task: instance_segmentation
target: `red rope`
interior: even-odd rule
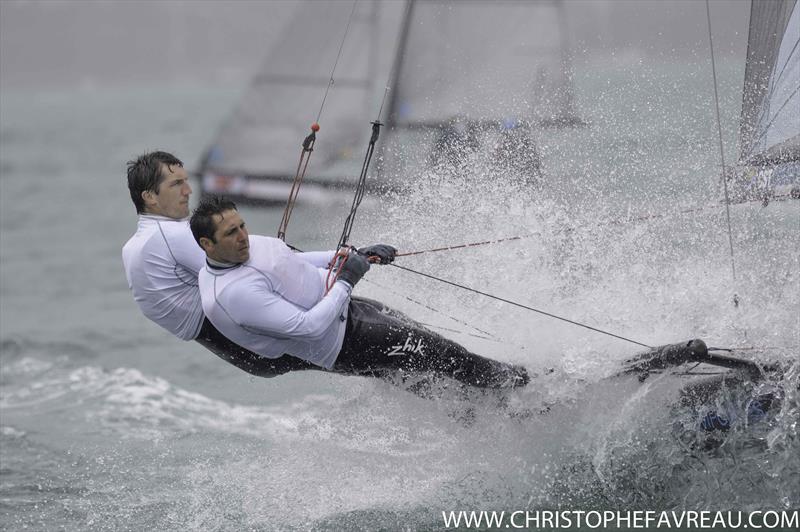
[[[498,239],[454,245],[422,250],[401,253],[397,253],[396,257],[412,256],[427,253],[446,251],[499,243],[530,238],[541,235],[537,234],[529,234],[509,237]],[[614,220],[596,224],[596,226],[621,225],[655,219],[663,219],[669,216],[691,214],[700,212],[714,208],[720,208],[725,205],[709,205],[709,206],[687,209],[668,214],[657,214],[641,216],[622,220]],[[772,201],[782,201],[795,197],[790,194],[780,194],[769,199]],[[765,200],[759,199],[757,200],[750,200],[746,203],[762,202]]]
[[[473,247],[503,242],[507,241],[518,240],[531,237],[535,235],[527,235],[525,236],[517,236],[499,239],[495,240],[478,242],[456,245],[425,250],[400,253],[398,253],[394,256],[399,257],[416,255],[431,252],[447,251],[464,248]]]
[[[332,289],[339,276],[339,273],[348,259],[351,252],[357,253],[356,249],[350,246],[344,246],[337,251],[330,263],[328,267],[328,272],[326,278],[326,288],[325,295]],[[366,259],[372,264],[380,262],[380,258],[376,256],[371,256]]]
[[[281,240],[285,240],[286,231],[299,193],[301,183],[304,177],[316,139],[316,133],[320,128],[319,123],[315,123],[311,125],[312,132],[303,141],[301,153],[296,172],[278,231],[277,235]]]
[[[333,287],[337,281],[342,268],[347,261],[349,256],[350,247],[343,247],[338,250],[329,264],[325,285],[326,288],[325,293],[326,295]]]

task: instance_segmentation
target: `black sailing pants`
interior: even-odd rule
[[[286,373],[290,371],[319,368],[310,363],[290,355],[286,355],[273,359],[261,356],[240,346],[227,338],[213,326],[205,317],[201,329],[196,341],[224,360],[241,369],[253,375],[261,377],[272,377]]]
[[[504,363],[479,356],[468,351],[462,346],[427,329],[404,314],[385,306],[379,302],[364,298],[352,297],[343,345],[332,371],[351,374],[380,374],[388,370],[397,370],[409,373],[431,373],[453,378],[470,386],[498,388],[524,386],[529,380],[526,370],[522,367]]]
[[[373,300],[354,297],[350,301],[344,341],[332,371],[345,374],[382,376],[388,371],[399,371],[407,373],[431,373],[452,378],[469,385],[484,388],[503,388],[524,386],[529,380],[526,370],[522,367],[496,361],[473,354],[460,345],[433,332],[401,313]],[[206,318],[196,341],[231,364],[256,376],[271,377],[291,371],[320,368],[310,363],[287,354],[275,359],[263,357],[236,344],[220,333]]]

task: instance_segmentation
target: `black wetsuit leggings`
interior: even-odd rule
[[[485,358],[470,352],[462,346],[431,331],[402,313],[385,306],[380,302],[354,296],[351,300],[343,345],[335,363],[333,371],[351,374],[379,374],[392,370],[408,373],[431,373],[452,378],[469,385],[480,387],[505,387],[524,386],[528,381],[528,376],[524,368]]]
[[[470,352],[462,346],[427,329],[404,314],[373,300],[353,296],[350,305],[343,344],[332,371],[346,374],[384,376],[387,371],[409,373],[431,373],[452,378],[472,386],[483,387],[513,387],[527,384],[528,376],[524,368],[481,357]],[[291,371],[321,368],[288,354],[275,359],[260,356],[238,345],[224,336],[205,318],[197,342],[231,364],[253,375],[264,377],[280,375]]]
[[[284,355],[276,359],[266,358],[250,351],[240,346],[227,338],[214,327],[206,317],[196,341],[227,362],[253,375],[261,377],[272,377],[292,371],[319,368],[301,359],[288,355]]]

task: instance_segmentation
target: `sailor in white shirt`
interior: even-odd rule
[[[188,224],[190,188],[187,174],[180,160],[167,152],[151,152],[128,163],[128,187],[139,217],[136,232],[123,247],[122,256],[127,282],[140,309],[145,316],[182,340],[196,340],[220,357],[253,374],[269,376],[296,369],[308,369],[310,365],[292,357],[276,360],[266,360],[224,338],[205,318],[202,308],[197,279],[198,272],[205,266],[205,254],[193,238]]]
[[[200,293],[205,314],[218,330],[233,341],[266,358],[277,358],[288,354],[328,370],[350,374],[385,375],[387,371],[409,373],[433,373],[456,379],[469,385],[483,387],[515,387],[528,383],[528,375],[524,368],[477,356],[459,345],[430,331],[407,317],[374,301],[351,297],[351,290],[369,269],[371,261],[386,264],[394,260],[396,251],[393,247],[381,244],[350,252],[330,289],[326,289],[327,265],[333,258],[333,252],[295,253],[279,239],[249,235],[244,222],[232,202],[217,197],[201,202],[193,214],[190,223],[192,234],[207,254],[207,265],[199,274]]]
[[[122,253],[127,281],[136,302],[144,315],[174,335],[184,340],[193,340],[198,336],[204,317],[201,306],[197,281],[198,272],[204,266],[204,255],[193,239],[189,240],[185,236],[191,237],[187,218],[177,220],[153,214],[141,214],[138,219],[137,230],[125,245]]]

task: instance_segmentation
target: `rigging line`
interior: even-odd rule
[[[726,375],[726,372],[719,371],[715,372],[711,371],[698,372],[692,371],[693,372],[680,373],[676,373],[673,375],[680,376],[713,376]]]
[[[432,252],[449,251],[453,250],[486,245],[518,240],[540,236],[539,234],[535,235],[531,235],[515,236],[493,240],[469,243],[436,248],[424,250],[401,253],[398,253],[394,256],[400,257],[417,255]]]
[[[767,133],[769,128],[779,116],[784,107],[788,104],[791,99],[800,91],[800,87],[797,87],[787,98],[773,116],[769,123],[764,127],[762,132],[751,144],[750,150],[747,155],[751,155],[753,150],[755,149],[755,143],[759,142]]]
[[[434,252],[448,251],[467,248],[532,238],[542,236],[541,231],[533,234],[521,235],[491,240],[475,242],[407,252],[403,253],[397,253],[395,257],[411,256]],[[597,223],[590,227],[595,227],[613,225],[620,225],[653,219],[665,218],[670,215],[656,214],[658,215],[648,215],[622,220],[613,220],[601,223]],[[719,206],[714,205],[710,206],[675,211],[674,215],[690,214]],[[564,231],[571,232],[588,226],[573,227],[567,228]],[[764,201],[760,199],[756,201]]]
[[[345,31],[340,44],[338,51],[324,95],[315,123],[319,123],[322,112],[330,89],[334,82],[334,74],[340,58],[353,18],[354,13],[358,2],[358,0],[354,0],[353,5],[348,20]]]
[[[286,233],[301,185],[305,175],[316,140],[316,132],[320,130],[319,122],[329,91],[334,82],[334,76],[353,17],[358,0],[354,0],[347,24],[331,73],[316,120],[311,126],[311,133],[304,139],[296,172],[282,218],[279,226],[277,235],[279,239],[285,240]]]
[[[431,325],[423,323],[422,324],[428,326],[465,334],[473,337],[505,344],[524,349],[525,347],[504,342],[491,333],[475,326],[465,321],[452,316],[412,298],[406,295],[403,295],[371,279],[365,278],[363,281],[385,290],[394,295],[402,297],[411,302],[433,312],[446,317],[455,322],[471,328],[482,335],[479,335],[440,326]],[[291,250],[302,253],[302,250],[290,244],[285,243]]]
[[[600,223],[596,223],[591,226],[580,226],[572,228],[566,228],[565,231],[570,232],[578,229],[599,227],[613,225],[624,225],[649,220],[666,218],[671,216],[691,214],[722,207],[723,205],[712,204],[704,206],[672,212],[667,214],[653,214],[624,219],[612,220]],[[493,240],[480,241],[455,245],[451,245],[422,250],[418,250],[401,253],[397,253],[395,257],[413,256],[427,253],[449,251],[519,240],[543,236],[541,232],[537,233],[507,237]],[[778,194],[770,198],[771,202],[780,201],[785,201],[793,197],[790,192],[783,194]],[[752,200],[746,200],[741,203],[763,203],[763,198]]]
[[[389,288],[370,279],[366,278],[363,280],[369,284],[370,284],[378,287],[396,296],[401,297],[423,308],[445,317],[457,323],[471,328],[485,336],[479,336],[475,335],[476,337],[496,340],[496,337],[490,332],[483,330],[463,320],[454,317],[426,304],[412,298],[404,294],[401,294]],[[463,333],[467,335],[471,333]]]
[[[765,351],[769,350],[776,351],[787,351],[800,349],[800,346],[790,346],[786,347],[770,346],[748,346],[727,348],[717,347],[712,347],[708,346],[708,352],[715,351],[735,352],[740,351]]]
[[[376,120],[372,124],[372,133],[365,156],[350,211],[346,219],[340,239],[337,246],[336,254],[329,266],[326,282],[327,291],[331,288],[337,279],[345,263],[348,259],[348,254],[350,235],[357,211],[360,205],[366,190],[366,178],[368,170],[379,134],[382,123]]]
[[[367,150],[363,161],[350,212],[347,216],[337,248],[340,249],[348,244],[358,208],[362,202],[366,189],[366,178],[380,133],[380,129],[383,125],[381,119],[387,95],[390,89],[390,84],[395,77],[399,62],[395,61],[389,73],[386,85],[383,94],[380,107],[376,118],[372,123],[372,131]],[[404,22],[410,14],[411,6],[411,0],[406,5],[404,17]]]
[[[382,124],[377,120],[372,123],[372,132],[357,184],[350,212],[347,217],[336,249],[340,249],[348,244],[357,211],[362,201],[366,191],[366,179],[368,171],[379,135]]]
[[[783,75],[783,74],[790,63],[792,58],[800,45],[800,39],[798,39],[789,53],[786,61],[780,71],[776,76],[772,76],[771,80],[779,80]],[[763,100],[768,101],[774,93],[777,83],[772,83],[769,88],[769,91]],[[762,105],[759,114],[757,121],[760,122],[763,118],[768,106]]]
[[[775,79],[781,79],[786,69],[790,63],[792,58],[797,50],[800,43],[800,38],[794,44],[791,50],[787,56],[786,62],[784,64],[777,76],[775,76]],[[774,83],[773,87],[770,91],[770,96],[774,91]]]
[[[461,330],[450,328],[444,326],[431,324],[424,322],[419,321],[419,324],[432,329],[436,329],[453,333],[460,334],[487,341],[503,344],[504,342],[495,338],[476,334],[467,332]]]
[[[634,340],[600,329],[575,321],[510,300],[450,281],[422,272],[414,270],[392,263],[390,266],[434,280],[474,293],[524,309],[550,317],[606,335],[650,349],[654,348],[647,344]]]
[[[348,246],[357,211],[363,199],[366,189],[366,179],[373,155],[375,150],[375,146],[380,134],[380,129],[384,124],[380,121],[387,95],[389,91],[389,85],[396,71],[397,61],[392,66],[377,117],[372,123],[372,131],[357,183],[350,211],[345,221],[342,233],[337,246],[337,255],[330,265],[328,277],[328,282],[335,282],[347,256],[340,254],[341,250]],[[406,6],[404,25],[407,25],[413,0],[410,0]]]
[[[722,179],[724,187],[727,227],[731,262],[732,278],[734,286],[734,293],[733,300],[734,306],[738,307],[739,299],[735,291],[736,279],[736,273],[734,251],[730,213],[730,202],[727,181],[725,177],[725,161],[719,108],[718,87],[713,46],[709,0],[706,0],[706,5],[708,32],[713,79],[714,91],[714,97],[720,154],[720,160],[722,171]]]
[[[695,364],[687,370],[686,371],[683,375],[687,375],[695,369],[702,364],[702,362],[698,362]]]
[[[316,132],[319,128],[318,124],[314,123],[311,127],[312,132],[303,140],[300,158],[298,164],[281,221],[279,227],[277,237],[282,240],[285,240],[286,231],[293,211],[303,178],[304,178],[316,138]]]

